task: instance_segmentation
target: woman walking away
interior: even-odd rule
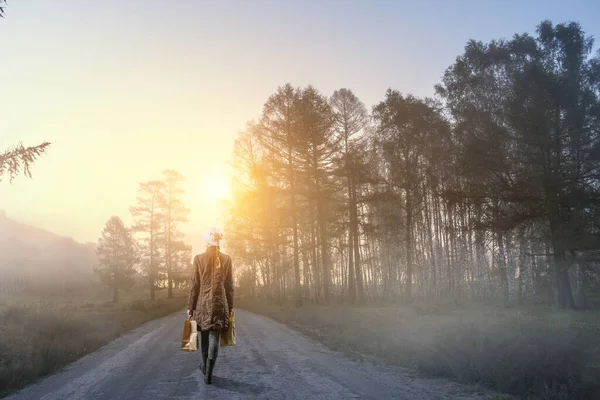
[[[220,252],[220,243],[223,237],[222,232],[217,228],[210,228],[204,236],[207,246],[206,252],[195,256],[194,261],[188,307],[188,317],[196,319],[201,340],[202,363],[199,367],[204,375],[204,382],[211,385],[213,371],[218,353],[220,333],[229,329],[229,314],[233,309],[233,285],[232,260],[230,256]]]

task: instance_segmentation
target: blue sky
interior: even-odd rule
[[[286,81],[298,86],[313,85],[327,95],[342,87],[350,88],[369,108],[381,100],[389,87],[420,96],[432,95],[434,86],[471,38],[486,41],[531,31],[543,20],[580,22],[587,33],[600,38],[600,1],[466,0],[339,0],[271,1],[136,0],[8,0],[5,19],[0,22],[0,150],[22,141],[28,146],[46,140],[54,142],[50,152],[35,164],[34,178],[0,183],[0,207],[11,217],[84,241],[96,240],[105,221],[114,213],[130,224],[128,208],[135,201],[137,182],[157,178],[164,168],[175,168],[185,175],[188,205],[193,209],[187,231],[201,231],[214,222],[216,200],[205,193],[207,177],[227,171],[235,137],[248,120],[259,117],[264,100]]]

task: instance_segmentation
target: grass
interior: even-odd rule
[[[0,299],[0,398],[33,382],[37,379],[53,372],[87,354],[94,351],[126,332],[146,322],[169,314],[184,307],[185,299],[183,292],[174,292],[175,298],[166,299],[166,291],[157,291],[157,299],[153,301],[143,299],[148,297],[147,291],[138,289],[128,293],[123,292],[119,302],[114,304],[110,301],[111,295],[102,291],[67,297],[53,296],[3,295]]]
[[[297,309],[290,304],[277,305],[263,301],[246,298],[236,300],[238,307],[268,316],[303,332],[336,350],[343,351],[354,358],[364,359],[413,368],[424,376],[449,378],[464,383],[484,385],[494,390],[524,398],[555,399],[600,399],[600,312],[560,311],[548,308],[506,308],[481,304],[472,304],[461,307],[443,304],[417,304],[413,306],[365,306],[361,307],[308,305]]]

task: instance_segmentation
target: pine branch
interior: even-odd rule
[[[2,175],[8,172],[9,178],[9,182],[12,182],[14,178],[22,172],[26,176],[31,178],[30,168],[33,163],[40,155],[44,153],[51,144],[50,142],[45,142],[37,146],[25,147],[20,143],[15,148],[7,150],[4,153],[0,153],[0,183],[2,180]]]

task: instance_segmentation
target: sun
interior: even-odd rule
[[[217,200],[225,200],[230,198],[231,192],[230,188],[229,179],[227,175],[223,172],[217,171],[212,171],[207,174],[205,180],[206,184],[203,188],[203,193],[208,196]]]

